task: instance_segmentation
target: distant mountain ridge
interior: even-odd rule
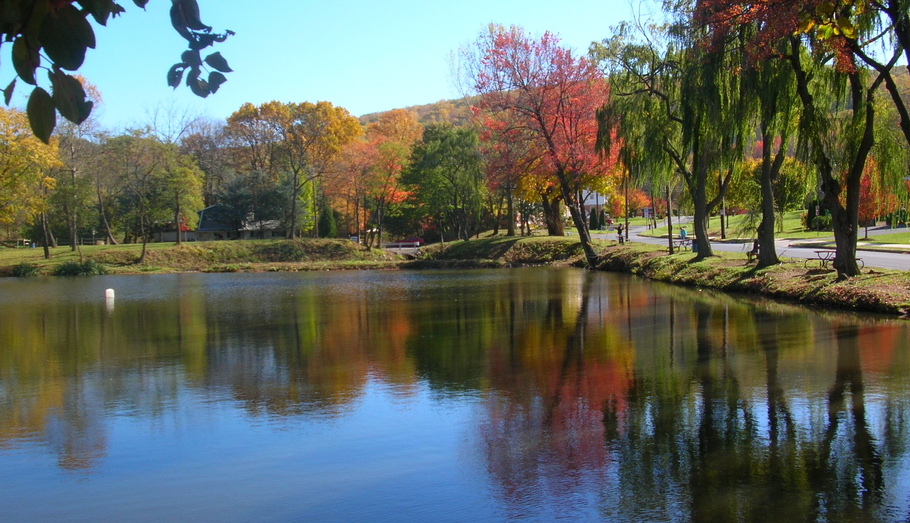
[[[455,100],[441,100],[434,103],[405,107],[406,110],[412,111],[417,114],[419,122],[424,125],[435,123],[448,122],[456,126],[470,125],[472,117],[471,107],[476,103],[476,97],[468,97]],[[376,121],[388,110],[359,116],[359,121],[363,126]]]

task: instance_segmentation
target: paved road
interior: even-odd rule
[[[870,267],[901,270],[910,270],[910,253],[896,253],[862,250],[859,246],[858,257],[862,258],[866,268]],[[789,240],[777,240],[776,245],[777,252],[780,257],[798,258],[803,259],[816,257],[814,250],[819,248],[807,245],[801,247],[797,244]],[[712,242],[712,249],[719,251],[734,252],[741,252],[745,260],[747,250],[751,250],[752,246],[751,242],[745,243],[721,242]],[[630,232],[630,241],[667,246],[666,238],[653,238],[639,235],[648,229],[643,226],[632,226]],[[896,232],[907,232],[906,228],[889,229],[885,227],[869,228],[869,236],[892,234]],[[595,233],[595,237],[602,239],[616,239],[616,233],[603,234]],[[683,217],[682,222],[686,223],[687,219]],[[823,242],[825,238],[818,239]],[[674,224],[674,230],[678,226]]]

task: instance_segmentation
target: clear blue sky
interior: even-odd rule
[[[96,27],[97,48],[89,51],[80,73],[97,86],[105,100],[100,117],[103,125],[115,131],[142,123],[151,109],[160,104],[174,104],[217,119],[224,119],[243,103],[325,101],[347,108],[354,116],[459,97],[450,74],[450,54],[473,41],[486,24],[518,25],[535,34],[549,31],[559,34],[566,46],[584,54],[590,42],[608,37],[612,26],[633,16],[630,0],[567,0],[560,2],[536,0],[461,0],[456,2],[335,0],[331,1],[297,1],[199,0],[203,21],[218,30],[231,29],[237,34],[217,47],[234,70],[219,91],[205,100],[195,97],[183,85],[175,91],[166,85],[165,74],[185,48],[185,43],[171,28],[168,16],[169,0],[151,0],[144,13],[128,0],[121,1],[128,11],[103,27]],[[11,77],[11,69],[4,63],[0,80],[4,87]],[[8,62],[9,45],[5,46],[0,62]],[[25,93],[28,86],[20,82],[17,92]],[[13,104],[25,105],[20,93]]]

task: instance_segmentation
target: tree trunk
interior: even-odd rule
[[[565,236],[560,207],[560,197],[556,196],[550,198],[548,194],[542,194],[541,199],[545,221],[549,236]]]
[[[629,175],[631,173],[627,173],[625,184],[624,198],[625,216],[625,228],[624,230],[626,238],[629,238]]]
[[[687,180],[692,196],[694,208],[694,216],[693,231],[695,235],[693,242],[693,250],[697,249],[696,260],[702,260],[713,255],[708,235],[708,217],[709,213],[706,189],[708,175],[707,171],[708,159],[706,148],[702,146],[701,137],[696,133],[693,146],[693,156],[694,160],[693,171]]]
[[[50,259],[49,240],[49,236],[47,224],[47,220],[46,213],[42,212],[41,215],[41,226],[43,238],[43,242],[44,259]]]
[[[71,178],[71,186],[72,190],[71,201],[71,208],[67,218],[70,235],[70,245],[72,251],[76,251],[77,247],[76,204],[76,172],[75,168],[70,168]],[[71,162],[73,153],[72,150],[73,147],[71,143],[70,147],[71,149]]]
[[[114,238],[107,218],[106,213],[100,193],[99,194],[99,213],[101,217],[107,239],[108,245],[117,245],[118,242]]]
[[[775,238],[775,208],[773,188],[773,184],[777,177],[785,156],[786,140],[782,140],[780,149],[772,162],[770,145],[774,139],[767,130],[767,125],[763,125],[762,133],[763,145],[762,171],[760,183],[761,187],[761,199],[762,219],[758,229],[757,235],[759,250],[756,263],[759,268],[771,266],[781,263],[776,253]]]
[[[514,197],[511,186],[509,188],[506,195],[507,201],[507,218],[508,222],[507,227],[507,236],[512,237],[516,236],[515,221],[514,201]]]
[[[176,242],[177,246],[182,245],[182,226],[180,218],[181,218],[181,208],[179,196],[176,199],[176,204],[175,219],[177,240]]]
[[[694,242],[697,246],[696,260],[702,260],[713,255],[710,242],[708,236],[708,215],[706,189],[706,177],[697,173],[695,183],[696,187],[693,195],[694,211],[694,216],[693,231],[695,235]]]
[[[298,203],[299,193],[300,187],[298,182],[299,178],[298,174],[295,172],[293,176],[293,186],[291,207],[289,239],[295,239],[297,232],[297,225]]]
[[[668,251],[670,255],[674,254],[673,234],[672,219],[672,212],[671,195],[670,184],[668,183],[666,192],[667,198],[667,215],[668,237]]]
[[[144,216],[140,214],[140,233],[142,237],[142,248],[140,256],[136,263],[139,264],[144,263],[147,252],[148,235],[146,231]]]
[[[556,173],[560,184],[564,200],[570,212],[571,217],[579,235],[579,239],[586,257],[586,263],[588,267],[593,267],[597,264],[598,258],[593,246],[583,210],[571,189],[565,172],[559,171]]]

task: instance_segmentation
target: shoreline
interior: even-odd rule
[[[501,268],[541,265],[585,267],[580,243],[570,237],[507,237],[501,236],[425,246],[420,257],[413,261],[385,249],[369,249],[346,240],[264,240],[237,242],[210,242],[178,245],[158,244],[149,250],[144,264],[136,264],[140,245],[83,248],[81,260],[102,267],[106,274],[157,274],[207,272],[285,272],[339,270],[407,270]],[[664,247],[639,243],[619,245],[614,242],[599,241],[594,244],[600,253],[600,261],[592,270],[632,274],[655,281],[762,297],[829,310],[879,313],[905,319],[910,318],[910,271],[866,269],[861,276],[838,283],[834,270],[806,269],[801,259],[782,258],[782,264],[759,270],[744,260],[741,254],[723,253],[696,263],[691,252],[668,255]],[[0,275],[13,277],[17,264],[34,265],[35,275],[51,275],[63,263],[76,263],[80,258],[67,249],[48,260],[13,255],[0,250]]]

